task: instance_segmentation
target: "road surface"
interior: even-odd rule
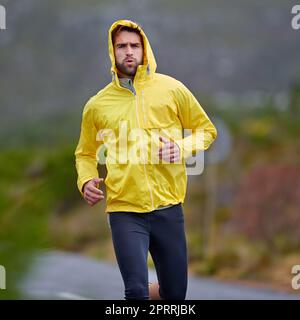
[[[20,290],[23,299],[57,299],[84,300],[89,299],[112,300],[124,300],[124,288],[121,276],[117,265],[110,263],[96,260],[80,255],[62,252],[47,252],[40,255],[36,258],[31,268],[29,273],[20,284]],[[189,277],[186,300],[222,300],[226,299],[241,300],[249,300],[254,299],[263,300],[300,299],[300,294],[294,294],[282,293],[264,289],[252,288],[242,285],[224,283],[214,280],[198,277]],[[149,268],[149,281],[153,282],[157,280],[155,270]]]

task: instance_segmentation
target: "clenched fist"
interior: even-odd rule
[[[83,188],[83,196],[86,202],[91,206],[95,205],[98,202],[104,199],[104,195],[103,191],[98,188],[98,185],[103,182],[103,178],[94,178],[85,183],[84,187]]]
[[[164,137],[160,136],[160,141],[164,143],[163,144],[162,147],[159,148],[159,152],[158,155],[159,159],[162,159],[167,162],[171,163],[175,163],[180,161],[180,150],[178,145],[172,141],[171,141]]]

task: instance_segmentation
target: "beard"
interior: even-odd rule
[[[135,63],[130,66],[127,66],[125,61],[122,63],[120,63],[116,62],[116,66],[119,71],[123,74],[129,76],[135,76],[137,69],[140,64],[142,64],[142,62],[138,63],[134,58]]]

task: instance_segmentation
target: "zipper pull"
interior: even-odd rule
[[[144,90],[141,91],[142,99],[142,108],[144,116],[144,125],[147,126],[147,114],[145,109],[144,98]]]

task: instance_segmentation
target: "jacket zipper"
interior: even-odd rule
[[[136,115],[139,128],[140,129],[141,129],[138,112],[138,108],[137,97],[136,91],[132,83],[132,87],[133,91],[129,90],[131,89],[125,88],[124,87],[122,88],[129,91],[134,95],[136,110]],[[148,187],[150,195],[151,203],[153,211],[154,210],[155,210],[154,204],[152,191],[151,189],[149,180],[147,172],[146,165],[147,164],[143,163],[144,167],[144,170]],[[144,115],[145,115],[144,108],[144,90],[142,90],[142,106]]]
[[[144,122],[146,128],[147,125],[147,115],[145,111],[144,104],[144,90],[141,91],[142,97],[142,107],[144,118]]]
[[[152,209],[155,210],[154,205],[152,190],[151,189],[149,180],[146,167],[145,161],[143,161],[144,169],[145,174],[148,187],[150,195],[151,202],[152,206]],[[136,92],[135,91],[134,98],[135,98],[136,112],[137,120],[139,128],[141,128],[138,114],[138,105]]]

